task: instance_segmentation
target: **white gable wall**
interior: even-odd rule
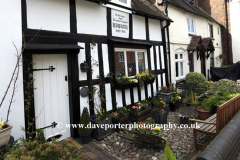
[[[50,30],[55,31],[70,32],[70,13],[69,0],[26,0],[27,6],[27,14],[28,28],[35,29]]]
[[[10,0],[6,1],[0,1],[0,9],[1,15],[5,15],[0,17],[0,33],[1,37],[0,42],[0,57],[1,61],[0,66],[1,69],[0,74],[1,79],[0,82],[0,100],[2,100],[3,95],[6,90],[12,75],[14,68],[16,64],[16,58],[15,54],[18,52],[15,50],[17,49],[19,53],[21,52],[22,40],[22,35],[21,12],[21,1],[17,0]],[[11,134],[15,139],[21,138],[23,135],[25,138],[25,133],[21,130],[21,126],[25,128],[24,109],[23,86],[23,81],[22,62],[20,64],[19,78],[17,82],[17,90],[18,90],[15,94],[14,98],[15,102],[12,105],[9,120],[9,124],[13,125],[12,129]],[[9,93],[5,99],[4,103],[0,109],[0,121],[5,121],[7,116],[7,112],[9,104],[11,98],[12,88],[12,84],[10,90],[9,88]],[[16,49],[13,44],[13,42],[16,46]]]
[[[222,54],[221,34],[220,27],[219,25],[215,23],[203,18],[184,11],[169,5],[168,10],[169,15],[168,16],[175,22],[170,24],[169,31],[170,36],[171,64],[171,79],[172,83],[175,83],[176,79],[175,67],[175,51],[181,48],[185,50],[184,52],[185,60],[184,62],[185,66],[185,76],[189,71],[188,58],[187,47],[190,43],[192,36],[188,35],[187,17],[194,19],[195,25],[195,34],[197,35],[201,35],[203,39],[204,38],[210,37],[209,33],[208,32],[208,24],[212,24],[213,26],[213,32],[214,39],[213,41],[215,49],[214,53],[215,59],[215,67],[220,67],[220,63],[217,63],[216,57],[220,54]],[[197,72],[201,73],[201,63],[200,58],[198,61],[196,52],[194,52],[194,71]],[[206,60],[206,77],[208,73],[207,70],[210,69],[210,58]],[[218,32],[218,27],[219,29],[219,35]]]

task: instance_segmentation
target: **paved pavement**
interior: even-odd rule
[[[111,155],[105,150],[103,150],[103,149],[99,147],[91,141],[90,143],[86,144],[82,144],[80,138],[78,139],[73,139],[81,145],[83,146],[83,147],[80,151],[82,155],[90,160],[117,160],[119,159]]]

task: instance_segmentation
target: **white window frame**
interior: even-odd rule
[[[187,19],[187,26],[188,33],[192,34],[196,34],[195,20],[193,18],[189,17],[185,18]],[[191,20],[192,22],[193,28],[193,32],[189,31],[188,26],[190,25],[191,27],[191,22],[189,21],[188,20]],[[189,25],[189,23],[190,23],[190,24]]]
[[[178,50],[179,51],[175,51],[174,57],[174,59],[176,54],[178,57],[178,59],[175,59],[175,66],[177,62],[178,68],[178,72],[179,74],[177,78],[175,73],[175,77],[177,81],[178,80],[185,78],[186,73],[185,68],[185,58],[184,51]],[[183,62],[183,74],[181,72],[180,66],[180,62]],[[182,54],[183,58],[181,60],[180,58],[180,54]],[[176,65],[175,68],[176,70]],[[182,76],[180,75],[182,74]]]
[[[140,73],[139,72],[138,59],[138,52],[144,52],[145,58],[145,69],[144,67],[145,71],[147,68],[146,69],[147,59],[147,50],[143,49],[136,49],[120,48],[115,48],[114,54],[116,52],[123,52],[124,54],[125,59],[124,64],[125,62],[125,73],[128,78],[133,78],[136,76],[128,76],[127,63],[127,53],[128,51],[135,52],[135,56],[136,70],[136,74]]]

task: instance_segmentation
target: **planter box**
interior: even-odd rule
[[[131,110],[129,115],[130,119],[130,121],[135,122],[139,122],[144,120],[151,116],[151,108],[148,108],[142,111],[137,112],[136,110]]]
[[[171,93],[169,93],[157,92],[157,94],[162,96],[162,98],[166,100],[166,104],[170,104],[169,103],[173,95],[172,91]]]
[[[112,117],[112,124],[120,124],[118,123],[123,124],[129,124],[129,115],[127,115],[121,118],[116,119]],[[119,132],[119,127],[117,126],[115,130],[117,132]]]
[[[4,146],[8,143],[10,138],[11,130],[13,126],[9,125],[7,126],[9,127],[2,129],[4,130],[0,130],[0,147]]]
[[[116,82],[115,89],[120,90],[127,89],[135,87],[138,87],[139,85],[139,83],[129,83],[125,84],[121,83],[117,84]]]
[[[169,113],[169,105],[167,104],[164,108],[164,112],[165,110],[168,116]]]
[[[151,116],[155,121],[155,123],[160,124],[167,124],[167,112],[166,112],[162,114],[161,115],[153,112],[151,112]]]
[[[112,130],[111,128],[107,128],[107,130],[105,130],[105,125],[104,128],[101,128],[101,124],[112,124],[112,117],[108,117],[108,120],[104,120],[99,122],[95,122],[94,120],[91,120],[92,124],[100,124],[100,126],[98,129],[97,127],[93,129],[92,133],[92,137],[96,139],[96,140],[100,140],[112,134]]]
[[[171,111],[175,112],[175,111],[180,108],[180,101],[176,101],[175,105],[174,103],[169,103],[170,112]]]
[[[150,84],[154,83],[155,79],[156,78],[149,80],[142,81],[145,83],[143,84]]]

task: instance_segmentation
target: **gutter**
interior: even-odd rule
[[[226,23],[226,28],[227,32],[226,30],[227,38],[227,50],[228,64],[230,64],[229,51],[229,33],[228,35],[229,31],[228,22],[228,17],[227,4],[228,0],[225,0],[225,9]]]

